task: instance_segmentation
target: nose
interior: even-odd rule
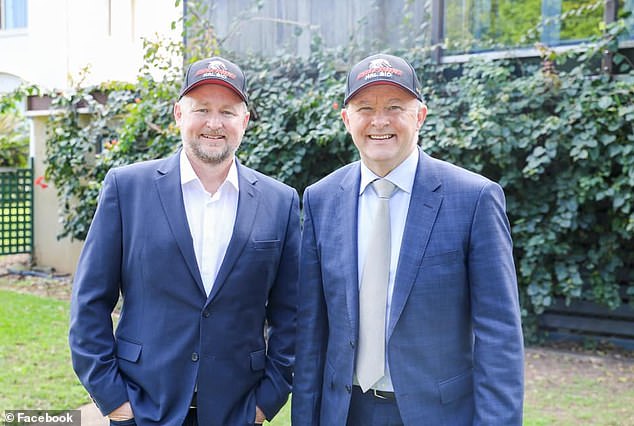
[[[373,115],[371,123],[374,127],[378,128],[382,128],[388,126],[390,123],[388,115],[383,111],[378,111]]]
[[[211,129],[217,129],[222,128],[223,125],[222,118],[219,114],[210,114],[207,119],[206,122],[207,127]]]

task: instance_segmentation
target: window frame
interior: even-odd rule
[[[432,0],[431,5],[431,29],[432,59],[438,63],[459,63],[468,61],[471,57],[484,57],[488,59],[498,59],[512,55],[515,57],[534,57],[539,56],[538,50],[531,48],[512,49],[501,51],[492,51],[471,53],[451,54],[445,54],[442,46],[445,33],[444,29],[445,15],[445,0]],[[615,22],[618,18],[618,0],[604,0],[604,10],[603,21],[607,25]],[[552,48],[556,51],[564,51],[573,50],[579,48],[580,43],[565,44],[558,46]],[[603,69],[605,72],[612,73],[612,62],[610,53],[605,55],[603,63]],[[626,47],[631,47],[634,43],[631,39],[622,43]]]
[[[7,15],[8,3],[11,2],[13,7],[15,7],[17,1],[21,0],[0,0],[0,32],[15,31],[22,31],[28,28],[28,0],[23,0],[23,4],[20,11],[23,12],[23,16],[19,16],[24,20],[24,25],[7,27]]]

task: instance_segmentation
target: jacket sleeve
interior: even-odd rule
[[[505,211],[505,199],[501,186],[490,181],[481,190],[472,221],[468,262],[474,339],[474,382],[475,410],[474,425],[500,424],[521,426],[522,422],[523,388],[524,382],[523,341],[516,274],[513,258],[510,228]]]
[[[270,292],[267,307],[267,323],[268,327],[267,358],[265,370],[265,377],[261,382],[256,390],[256,401],[268,420],[272,419],[287,401],[291,388],[293,369],[295,361],[295,340],[296,330],[298,265],[300,236],[299,209],[299,197],[294,190],[288,213],[285,239],[275,282]]]
[[[305,425],[319,425],[326,343],[328,335],[328,326],[326,306],[323,290],[321,269],[310,202],[309,189],[304,194],[303,208],[304,216],[300,262],[298,329],[297,348],[296,352],[297,360],[292,399],[292,424]]]
[[[106,415],[128,400],[126,385],[119,371],[115,351],[115,344],[111,314],[118,300],[121,276],[122,242],[122,224],[119,204],[117,184],[115,174],[111,171],[106,175],[100,196],[97,209],[80,256],[73,284],[70,315],[69,343],[74,371],[102,413]]]

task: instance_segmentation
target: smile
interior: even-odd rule
[[[226,138],[222,135],[212,135],[202,134],[201,137],[206,139],[219,140]]]
[[[373,140],[386,140],[391,138],[395,136],[392,134],[388,134],[386,135],[369,135],[368,137]]]

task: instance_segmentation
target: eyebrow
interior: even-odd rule
[[[402,103],[406,103],[407,101],[407,100],[400,98],[391,98],[386,101],[389,103],[397,102]],[[360,99],[355,103],[360,104],[370,104],[371,102],[366,100]]]
[[[221,104],[211,101],[197,101],[193,100],[191,103],[192,108],[193,107],[203,107],[216,106],[220,109],[239,109],[241,104],[241,103],[234,104],[228,103]]]

